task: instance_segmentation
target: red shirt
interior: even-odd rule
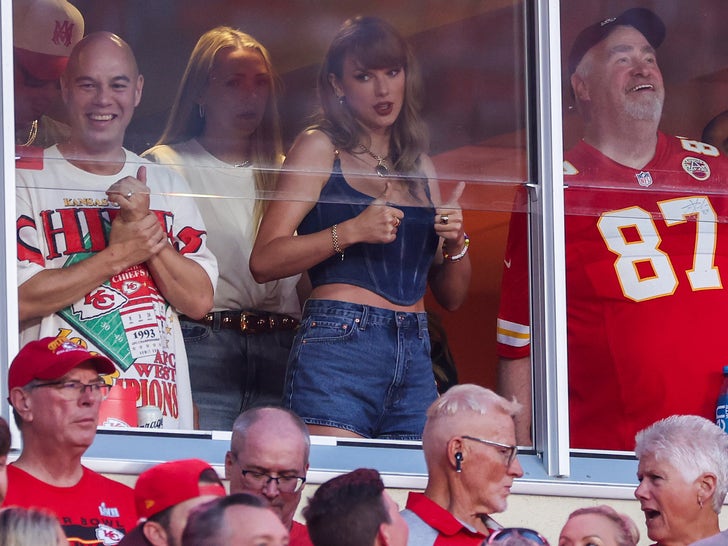
[[[671,414],[697,414],[713,420],[723,366],[728,364],[728,339],[724,327],[728,304],[728,163],[713,146],[659,134],[655,157],[641,171],[618,164],[583,141],[565,155],[564,175],[568,345],[569,363],[569,399],[572,448],[633,450],[635,432]],[[510,359],[529,355],[528,252],[525,214],[513,213],[506,255],[498,325],[499,354]]]
[[[298,522],[294,520],[291,527],[289,537],[289,546],[313,546],[308,534],[307,528],[305,525]]]
[[[410,533],[408,544],[420,546],[481,546],[488,536],[467,527],[445,509],[427,497],[423,493],[409,492],[407,503],[403,516],[410,527]],[[407,511],[408,510],[437,532],[434,542],[429,543],[429,537],[421,536]]]
[[[49,510],[57,516],[66,535],[70,546],[81,545],[101,544],[105,546],[118,544],[127,532],[131,531],[136,525],[137,517],[132,488],[105,477],[84,467],[82,478],[74,487],[58,487],[50,485],[11,464],[7,467],[8,483],[7,495],[2,506],[41,507]]]

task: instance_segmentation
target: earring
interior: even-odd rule
[[[338,97],[339,104],[343,106],[345,103],[345,95],[344,97],[343,95]]]
[[[698,503],[701,509],[703,508],[703,501],[702,497],[698,496]]]
[[[205,109],[204,105],[200,103],[198,106],[199,117],[203,119],[205,118]]]
[[[458,473],[462,472],[462,466],[463,456],[461,452],[456,452],[455,454],[456,468],[456,472]]]

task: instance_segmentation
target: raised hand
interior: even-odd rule
[[[137,172],[137,178],[128,176],[114,183],[106,192],[110,201],[119,205],[120,209],[112,224],[108,247],[115,247],[121,260],[127,267],[144,262],[162,250],[167,242],[167,236],[156,215],[149,209],[150,199],[150,192],[146,182],[146,168],[142,165]]]
[[[150,191],[146,183],[146,166],[140,166],[137,173],[137,177],[128,176],[121,179],[110,186],[106,193],[110,202],[117,204],[120,208],[118,216],[125,221],[133,221],[142,219],[148,214],[150,202]]]
[[[459,200],[463,193],[465,188],[465,181],[460,181],[447,202],[441,206],[436,208],[434,223],[435,230],[438,235],[447,241],[454,243],[459,243],[464,239],[463,218],[462,210],[459,204]]]

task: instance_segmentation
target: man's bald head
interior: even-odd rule
[[[310,448],[310,438],[307,427],[296,414],[285,408],[279,407],[266,406],[264,407],[252,408],[242,413],[236,420],[233,426],[232,432],[231,447],[233,451],[239,451],[245,442],[251,429],[260,426],[273,432],[285,432],[287,436],[299,437],[305,447],[304,460],[308,463]]]
[[[113,33],[105,31],[100,31],[89,34],[79,41],[71,52],[65,72],[64,77],[69,78],[71,74],[75,74],[78,70],[84,55],[95,55],[99,54],[99,49],[109,52],[112,52],[118,48],[117,53],[123,54],[133,71],[132,75],[135,77],[139,75],[138,66],[133,51],[126,41],[117,35]]]

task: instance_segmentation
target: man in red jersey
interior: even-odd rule
[[[12,362],[8,374],[8,391],[15,419],[22,436],[23,448],[18,460],[8,466],[8,488],[4,506],[42,507],[56,513],[71,545],[101,544],[108,546],[117,544],[136,523],[136,512],[132,489],[82,466],[80,459],[94,440],[101,402],[108,395],[109,387],[100,375],[114,373],[114,364],[106,357],[93,353],[63,338],[44,338],[25,345]]]
[[[664,85],[655,52],[665,37],[665,25],[654,12],[637,7],[583,29],[570,51],[568,69],[576,104],[584,122],[584,139],[564,155],[565,219],[571,447],[580,448],[633,450],[635,432],[670,414],[698,414],[711,418],[728,346],[722,325],[728,304],[723,278],[728,272],[728,229],[725,224],[728,165],[715,146],[669,136],[658,131],[664,98]],[[518,423],[518,443],[530,443],[530,331],[529,327],[527,226],[525,214],[515,213],[512,218],[506,257],[498,326],[500,365],[499,381],[502,394],[515,397],[527,406]]]

